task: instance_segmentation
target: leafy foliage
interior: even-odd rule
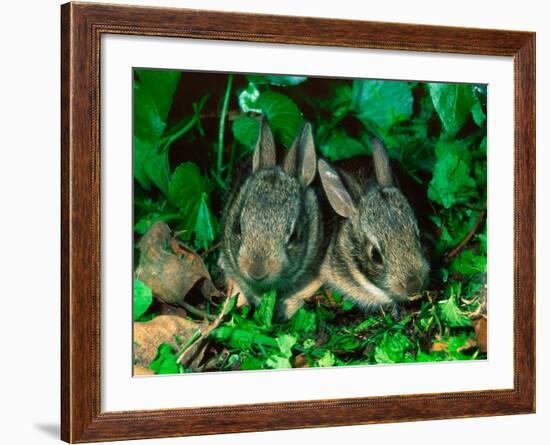
[[[430,92],[434,105],[448,137],[454,137],[463,126],[471,110],[474,103],[474,97],[471,85],[463,84],[428,83]],[[476,107],[478,114],[480,110]]]
[[[411,88],[409,83],[396,81],[391,82],[379,80],[354,80],[353,85],[352,100],[354,109],[357,111],[357,117],[367,126],[373,122],[381,132],[386,133],[395,125],[400,122],[407,120],[412,114],[413,98]]]
[[[163,343],[159,345],[156,357],[151,363],[149,367],[153,371],[157,374],[174,374],[179,373],[181,368],[177,362],[177,358],[175,355],[175,351],[173,346],[167,343]]]
[[[138,279],[134,277],[134,283],[133,288],[134,292],[134,296],[133,313],[135,321],[139,320],[145,313],[150,306],[153,300],[153,295],[151,290],[148,286]]]
[[[183,243],[197,251],[220,284],[218,263],[221,211],[239,169],[246,164],[258,137],[260,115],[266,117],[280,147],[289,148],[305,119],[313,124],[316,148],[323,157],[336,162],[370,155],[372,137],[382,138],[397,169],[401,185],[413,204],[431,257],[431,282],[423,298],[406,305],[401,316],[378,312],[365,314],[335,292],[322,289],[290,320],[281,324],[273,318],[278,303],[276,292],[266,292],[257,308],[231,309],[229,319],[210,334],[212,360],[216,361],[216,369],[267,369],[475,359],[484,358],[474,333],[472,318],[484,312],[487,253],[486,202],[487,177],[486,136],[487,86],[481,85],[371,80],[314,79],[302,76],[248,75],[209,75],[160,70],[135,69],[134,78],[134,230],[136,242],[157,220],[167,222]],[[185,372],[176,362],[176,349],[171,345],[161,344],[151,367],[156,373]],[[134,285],[134,319],[141,320],[155,312],[150,289],[140,282]],[[207,314],[216,314],[215,304],[208,302],[198,304]]]

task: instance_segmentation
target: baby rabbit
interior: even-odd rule
[[[252,174],[246,178],[240,187],[234,191],[226,206],[222,231],[222,253],[220,257],[220,264],[225,273],[231,295],[239,294],[238,304],[250,303],[257,305],[263,293],[276,289],[279,301],[277,309],[278,318],[288,319],[302,304],[302,300],[320,287],[318,275],[321,259],[322,224],[317,194],[309,187],[316,174],[316,156],[310,124],[304,125],[283,163],[282,167],[276,165],[276,153],[273,135],[266,121],[262,120],[258,139],[253,156]]]
[[[376,180],[371,180],[363,187],[350,175],[338,172],[323,160],[319,160],[318,168],[323,188],[333,210],[342,217],[335,225],[321,270],[321,278],[324,283],[333,288],[365,310],[383,306],[392,306],[406,299],[408,295],[419,292],[426,283],[429,267],[421,246],[418,225],[412,209],[401,191],[395,186],[386,149],[376,138],[373,142],[373,160]]]

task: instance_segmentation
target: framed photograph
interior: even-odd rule
[[[535,412],[535,33],[111,5],[68,3],[62,6],[62,377],[62,439],[70,443],[529,413]]]

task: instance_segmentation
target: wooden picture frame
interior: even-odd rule
[[[315,427],[528,413],[535,412],[535,33],[296,17],[96,4],[68,3],[62,6],[61,142],[62,146],[61,177],[62,219],[61,332],[61,438],[69,443]],[[144,411],[102,412],[100,401],[100,198],[100,70],[101,38],[103,34],[143,35],[326,46],[505,56],[513,56],[515,73],[514,310],[514,389],[358,398]]]

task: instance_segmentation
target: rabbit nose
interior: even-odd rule
[[[250,277],[257,281],[259,281],[265,278],[268,274],[268,272],[266,268],[264,263],[256,262],[254,262],[249,268],[248,273]]]
[[[422,288],[423,283],[420,277],[414,274],[410,274],[407,278],[406,283],[406,291],[408,295],[410,295],[419,292]]]

